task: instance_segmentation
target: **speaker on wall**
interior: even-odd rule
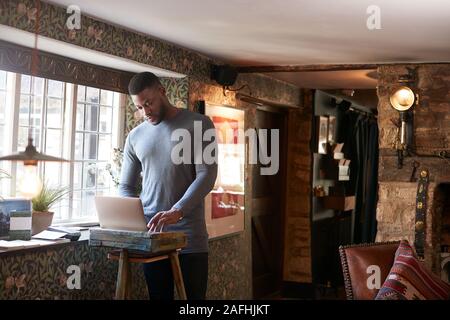
[[[232,86],[235,82],[238,74],[237,69],[231,66],[227,65],[213,65],[211,71],[211,79],[216,81],[219,84],[226,87],[228,86]]]

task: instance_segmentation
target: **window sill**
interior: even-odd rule
[[[66,242],[60,243],[53,243],[51,244],[28,248],[22,248],[11,250],[0,250],[0,256],[1,258],[18,255],[22,255],[29,254],[51,250],[59,249],[66,246],[75,246],[82,245],[87,243],[89,239],[89,230],[83,230],[79,239],[75,241]]]
[[[91,220],[93,221],[85,221],[67,222],[57,222],[52,224],[52,226],[57,227],[94,227],[99,226],[99,222],[95,220]]]

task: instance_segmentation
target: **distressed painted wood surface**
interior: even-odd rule
[[[187,243],[186,235],[184,233],[176,232],[170,232],[154,233],[106,229],[98,228],[93,228],[90,230],[89,245],[94,246],[103,246],[108,247],[143,251],[149,253],[155,253],[179,249],[185,247]]]

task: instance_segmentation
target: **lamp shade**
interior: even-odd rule
[[[401,112],[402,111],[406,111],[411,108],[414,103],[415,99],[415,97],[414,93],[410,88],[405,86],[401,86],[401,87],[395,89],[390,96],[390,102],[393,108]]]
[[[68,162],[68,160],[44,154],[37,151],[33,144],[33,139],[28,137],[28,144],[25,151],[1,157],[0,156],[0,160],[19,161],[23,161],[25,165],[36,165],[40,161],[49,161],[64,162]]]

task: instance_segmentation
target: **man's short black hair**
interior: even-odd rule
[[[158,85],[162,85],[158,77],[154,74],[150,72],[140,72],[142,73],[135,74],[131,79],[128,86],[129,94],[132,95],[136,95],[143,91],[144,89]]]

